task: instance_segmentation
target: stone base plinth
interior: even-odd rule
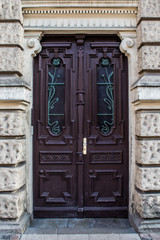
[[[24,213],[21,218],[17,219],[19,220],[11,221],[0,221],[0,234],[12,234],[10,233],[17,234],[23,234],[25,231],[29,226],[31,222],[31,216],[29,214],[25,213]]]
[[[134,214],[129,216],[129,219],[131,224],[135,229],[138,233],[151,232],[153,231],[154,232],[160,231],[160,219],[143,219],[136,213]]]

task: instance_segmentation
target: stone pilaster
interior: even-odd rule
[[[26,122],[27,118],[26,115],[30,100],[30,90],[29,88],[23,79],[24,56],[24,35],[21,5],[21,0],[1,0],[0,3],[0,219],[4,223],[0,225],[0,232],[11,232],[20,233],[26,228],[19,222],[19,218],[23,218],[24,225],[26,225],[29,219],[27,214],[26,203],[26,127]]]
[[[160,96],[159,92],[160,88],[160,14],[159,16],[160,8],[159,0],[140,0],[139,5],[137,21],[137,38],[138,60],[138,67],[139,77],[138,81],[134,84],[132,89],[134,94],[133,101],[135,108],[136,118],[136,128],[135,130],[136,142],[135,154],[136,162],[135,191],[135,213],[133,216],[133,223],[139,232],[149,229],[160,228],[160,209],[159,205],[160,201],[160,131]]]

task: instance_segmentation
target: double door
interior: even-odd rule
[[[34,186],[34,217],[126,217],[128,207],[128,100],[127,69],[127,58],[119,51],[120,39],[116,36],[66,35],[56,36],[51,35],[43,37],[42,43],[42,52],[35,58],[34,65],[34,91],[33,114],[34,135],[33,144]]]

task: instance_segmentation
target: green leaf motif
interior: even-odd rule
[[[109,60],[107,58],[103,58],[101,62],[102,66],[107,67],[109,64]]]
[[[60,66],[61,60],[58,58],[54,58],[52,64],[54,65],[52,66],[58,67],[56,66]]]

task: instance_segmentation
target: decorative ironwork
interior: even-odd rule
[[[64,90],[64,68],[62,64],[62,62],[60,58],[55,58],[52,60],[52,64],[50,68],[49,69],[48,90],[48,125],[50,126],[51,132],[55,135],[59,134],[62,130],[62,128],[64,125],[64,95],[65,97]]]
[[[113,73],[113,67],[112,67],[108,58],[102,58],[98,66],[97,73],[97,93],[98,107],[97,122],[101,132],[106,135],[107,134],[111,131],[111,127],[113,126],[114,122],[114,95],[113,90],[114,92]]]

